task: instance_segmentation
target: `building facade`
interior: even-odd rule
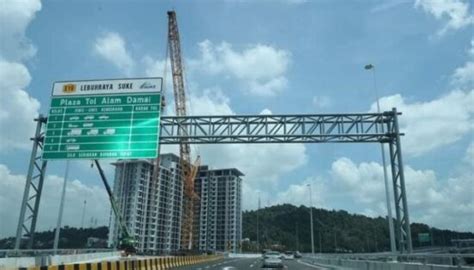
[[[235,252],[239,251],[242,234],[241,184],[243,173],[234,168],[230,169],[220,169],[212,170],[205,166],[201,166],[195,181],[195,191],[199,198],[199,203],[195,204],[194,209],[194,247],[204,251],[226,251]]]
[[[183,185],[179,157],[173,154],[163,154],[160,158],[160,168],[158,174],[157,181],[153,181],[153,162],[149,160],[123,160],[115,163],[114,196],[117,202],[118,209],[128,229],[137,241],[136,247],[139,252],[161,254],[169,254],[179,250],[180,242],[180,229],[182,209]],[[112,212],[109,239],[109,243],[114,246],[118,241],[120,230],[114,214]]]

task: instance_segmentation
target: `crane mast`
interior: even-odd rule
[[[191,175],[190,146],[185,139],[181,139],[179,147],[181,170],[182,174],[184,195],[183,198],[183,211],[181,227],[181,249],[186,249],[190,250],[192,246],[193,218],[193,206],[194,184],[194,179],[191,179]],[[183,74],[183,67],[180,44],[180,39],[175,11],[168,11],[168,40],[173,82],[173,89],[175,100],[175,108],[177,116],[186,116],[186,99]],[[185,135],[186,131],[180,126],[178,129],[178,134]]]

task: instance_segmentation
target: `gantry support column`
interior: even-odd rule
[[[392,115],[392,121],[387,121],[388,131],[391,136],[389,143],[390,156],[392,176],[396,217],[395,227],[399,253],[412,253],[412,244],[409,214],[407,203],[407,197],[406,192],[404,172],[400,138],[397,109],[393,108],[391,113]]]
[[[34,119],[37,123],[35,135],[31,140],[33,141],[33,146],[29,165],[21,207],[19,220],[16,233],[15,249],[20,249],[22,237],[24,236],[28,238],[27,248],[32,250],[33,246],[34,236],[38,214],[41,195],[47,163],[48,162],[41,159],[41,152],[43,148],[43,127],[47,121],[46,117],[39,115],[39,118]]]

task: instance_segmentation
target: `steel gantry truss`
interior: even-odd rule
[[[28,250],[33,248],[34,235],[38,214],[39,206],[47,163],[48,162],[41,159],[41,151],[43,148],[43,138],[44,134],[43,130],[46,123],[47,119],[41,115],[37,118],[33,120],[37,122],[35,134],[31,139],[33,142],[33,146],[26,180],[22,203],[20,210],[20,215],[16,233],[15,249],[19,249],[21,246],[21,240],[23,236],[28,238],[27,246]]]
[[[400,137],[401,135],[398,123],[398,113],[395,108],[390,111],[379,113],[320,114],[288,115],[241,115],[219,116],[167,116],[161,117],[160,144],[179,144],[185,141],[190,144],[261,143],[385,143],[389,145],[396,214],[395,226],[398,249],[400,253],[412,253],[412,243],[404,175]],[[32,243],[34,231],[34,226],[38,212],[38,207],[31,207],[30,198],[36,198],[36,205],[39,201],[46,164],[45,160],[39,167],[37,150],[41,148],[41,131],[42,125],[38,124],[38,128],[32,154],[32,161],[35,165],[30,165],[28,176],[17,233],[17,250],[24,231]],[[33,212],[32,216],[34,221],[29,230],[25,227],[26,217],[24,213],[27,208]],[[41,180],[39,184],[32,189],[36,193],[32,195],[29,189],[33,178]],[[32,177],[35,166],[39,171],[40,177]]]
[[[388,134],[382,132],[382,126],[391,119],[391,114],[338,114],[316,115],[261,115],[209,116],[167,117],[161,117],[161,131],[160,144],[176,144],[181,140],[186,140],[190,143],[197,144],[242,143],[332,143],[377,142],[387,142],[391,139]]]

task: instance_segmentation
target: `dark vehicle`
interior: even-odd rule
[[[293,255],[295,259],[296,258],[302,258],[302,256],[300,252],[299,251],[295,251]]]
[[[295,252],[290,251],[286,251],[282,254],[282,258],[285,260],[291,260],[295,258],[294,253]]]

